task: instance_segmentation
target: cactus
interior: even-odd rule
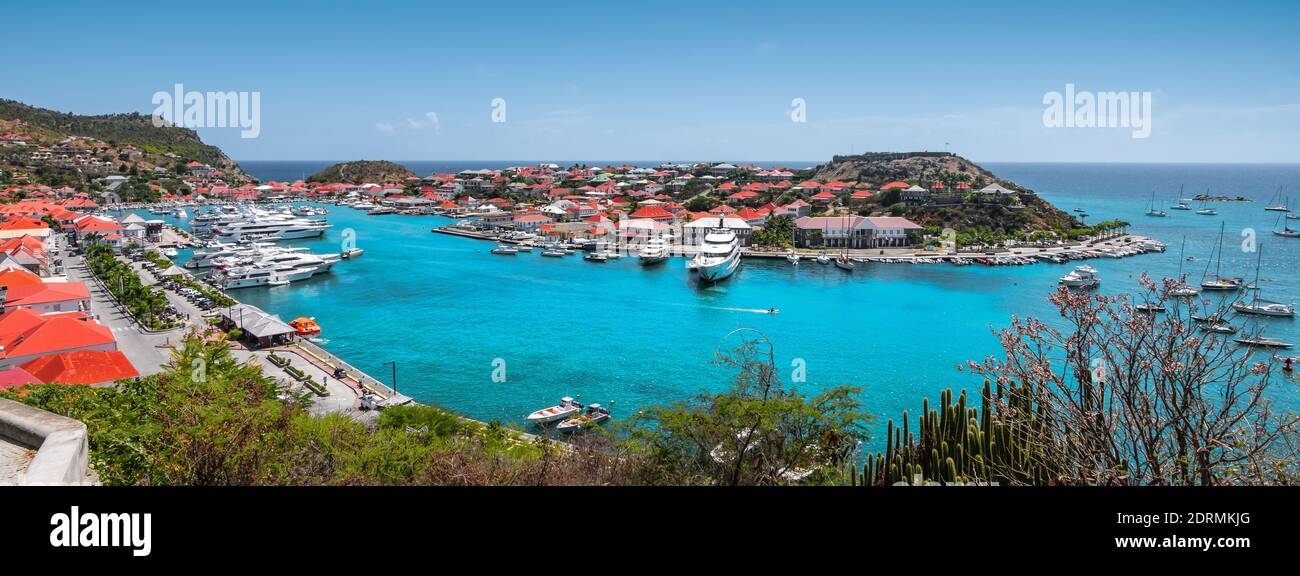
[[[1043,484],[1056,477],[1055,470],[1033,443],[1033,439],[1048,423],[1042,406],[1033,406],[1025,388],[1011,384],[1009,396],[1004,396],[1004,386],[999,382],[995,394],[990,383],[985,381],[978,409],[970,406],[965,390],[955,397],[951,390],[941,391],[939,404],[932,409],[927,398],[923,400],[915,434],[911,432],[909,413],[904,411],[901,428],[891,420],[887,423],[887,444],[884,453],[869,454],[860,475],[856,469],[852,476],[858,485],[890,485],[901,482],[912,483],[918,473],[926,482],[954,483]],[[1004,418],[994,402],[994,398],[1002,398],[1016,418]]]

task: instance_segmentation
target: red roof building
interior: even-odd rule
[[[122,352],[114,350],[110,351],[81,350],[45,356],[22,364],[20,368],[46,383],[74,384],[85,385],[102,383],[140,376],[140,374]]]

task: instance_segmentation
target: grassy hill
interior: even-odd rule
[[[308,181],[317,182],[342,182],[354,184],[375,183],[379,184],[401,182],[406,178],[416,176],[413,172],[403,165],[394,162],[381,160],[360,160],[333,164],[310,177]]]

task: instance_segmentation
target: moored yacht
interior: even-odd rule
[[[653,238],[647,241],[646,246],[641,249],[638,254],[639,263],[643,265],[649,265],[659,263],[665,261],[668,257],[668,249],[662,239],[658,238]]]
[[[1097,270],[1089,266],[1080,266],[1059,279],[1059,283],[1065,287],[1076,288],[1094,288],[1100,284],[1100,279]]]
[[[731,276],[739,266],[741,258],[741,252],[738,238],[733,230],[726,228],[722,218],[719,218],[720,227],[712,229],[705,236],[699,252],[692,261],[701,278],[710,282],[718,282]]]

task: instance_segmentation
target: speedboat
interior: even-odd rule
[[[741,259],[741,252],[738,238],[733,230],[726,228],[722,218],[719,218],[720,227],[713,229],[705,235],[703,243],[700,247],[700,251],[693,260],[702,279],[711,282],[716,282],[727,278],[732,275],[739,266]]]
[[[647,242],[646,246],[639,251],[638,256],[639,263],[643,265],[649,265],[659,263],[665,261],[668,256],[668,250],[662,239],[656,238],[652,238]]]
[[[1182,210],[1189,211],[1193,209],[1186,201],[1180,201],[1170,208],[1172,209],[1177,210]]]
[[[564,420],[557,425],[556,429],[560,431],[569,432],[575,431],[582,428],[596,425],[605,422],[611,418],[610,411],[599,404],[592,403],[583,414],[577,415]]]
[[[1079,266],[1069,273],[1063,276],[1059,280],[1059,284],[1071,288],[1083,288],[1088,289],[1097,287],[1100,283],[1100,279],[1097,270],[1089,266]]]
[[[361,248],[348,248],[341,253],[341,258],[346,259],[352,259],[350,258],[361,256],[364,252]]]
[[[580,412],[584,408],[581,404],[577,402],[571,397],[563,397],[559,404],[546,408],[541,409],[533,412],[527,416],[527,420],[532,423],[540,424],[544,424],[568,418]]]
[[[1206,215],[1210,216],[1217,215],[1217,210],[1210,208],[1205,208],[1197,211],[1196,210],[1196,214],[1201,215]]]
[[[593,252],[589,252],[584,256],[584,260],[592,262],[602,263],[607,262],[609,258],[607,253],[603,251],[597,251]]]
[[[499,244],[497,247],[491,250],[491,254],[502,255],[514,255],[518,254],[519,250],[513,246],[504,244]]]
[[[544,250],[541,255],[545,257],[563,257],[567,254],[563,249],[555,247],[551,247]]]
[[[160,251],[162,255],[168,258],[173,258],[177,257],[179,253],[178,250],[173,247],[169,247],[163,249]]]
[[[1168,295],[1174,297],[1191,297],[1199,294],[1200,291],[1186,284],[1181,282],[1176,286],[1168,291]]]

